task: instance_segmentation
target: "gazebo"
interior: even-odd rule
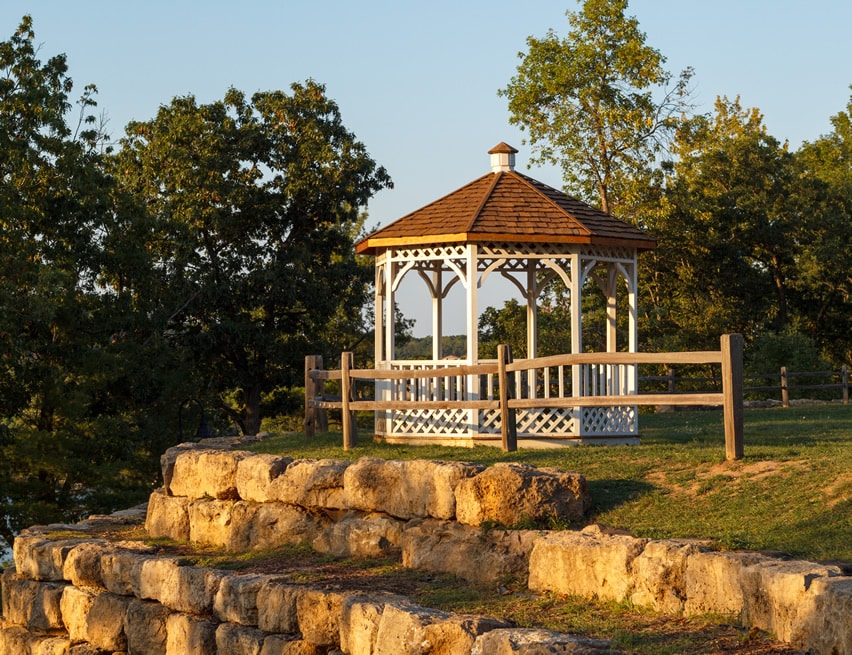
[[[366,236],[356,244],[356,252],[375,256],[375,365],[377,369],[426,369],[479,363],[478,342],[479,291],[491,274],[499,274],[516,286],[526,304],[527,354],[536,358],[538,300],[544,287],[558,278],[566,287],[570,301],[571,353],[584,352],[581,296],[588,280],[594,281],[606,298],[606,351],[637,352],[637,254],[655,248],[656,240],[640,230],[515,170],[516,149],[502,142],[489,151],[491,172]],[[637,411],[634,406],[527,409],[517,413],[518,442],[529,447],[574,443],[638,443]],[[499,413],[492,410],[427,409],[376,411],[376,435],[392,443],[444,443],[468,445],[500,439]],[[544,367],[517,381],[518,393],[527,397],[568,397],[629,394],[636,392],[637,374],[635,365],[575,365],[554,370]],[[407,361],[396,359],[394,301],[402,279],[415,272],[422,280],[432,308],[432,360]],[[376,399],[455,400],[491,398],[493,384],[482,376],[462,376],[456,380],[377,381]],[[448,361],[442,357],[443,304],[454,284],[464,288],[467,344],[465,360]],[[618,293],[627,293],[627,334],[619,334],[616,312]]]

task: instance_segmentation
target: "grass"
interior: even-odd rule
[[[361,442],[353,451],[343,451],[339,432],[320,434],[308,443],[300,432],[277,435],[251,446],[251,450],[307,458],[355,459],[364,456],[398,459],[416,458],[471,461],[487,464],[508,460],[578,472],[586,477],[593,503],[589,520],[627,529],[639,536],[653,538],[703,538],[722,548],[774,551],[802,559],[852,561],[852,406],[833,404],[745,410],[745,458],[734,462],[725,461],[722,416],[720,410],[641,414],[639,422],[643,444],[629,447],[573,447],[554,450],[525,449],[505,454],[495,447],[464,448],[399,446],[372,442],[361,435]]]

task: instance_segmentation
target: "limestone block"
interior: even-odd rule
[[[297,634],[299,629],[296,606],[298,596],[303,592],[303,587],[295,585],[276,579],[267,579],[259,589],[257,594],[258,628],[268,633]]]
[[[436,622],[448,620],[451,615],[443,611],[424,608],[409,602],[402,601],[397,603],[388,603],[384,606],[377,633],[374,651],[374,655],[422,655],[431,654],[430,646],[426,636],[426,627]]]
[[[386,602],[403,603],[404,599],[398,596],[372,594],[370,595],[352,593],[344,595],[341,608],[340,629],[340,649],[349,655],[373,655],[381,617]]]
[[[522,579],[525,584],[528,575],[530,554],[536,539],[542,533],[538,531],[495,529],[485,531],[452,521],[425,520],[409,522],[402,537],[402,564],[407,568],[455,575],[463,579],[482,584],[492,584],[511,578]]]
[[[264,640],[260,655],[322,655],[328,652],[330,655],[335,651],[328,651],[304,640],[300,639],[294,635],[267,635]]]
[[[135,599],[129,603],[125,617],[124,628],[127,640],[127,652],[136,655],[165,655],[166,651],[167,631],[166,627],[169,614],[169,610],[158,603]]]
[[[174,496],[185,496],[193,499],[210,497],[221,500],[233,500],[238,498],[236,478],[237,467],[240,461],[254,454],[244,451],[229,451],[205,449],[185,450],[179,453],[175,459],[174,468],[169,490]]]
[[[104,655],[104,651],[100,650],[88,643],[81,643],[77,644],[72,644],[68,651],[68,655]],[[122,652],[121,655],[125,655]]]
[[[481,617],[468,617],[425,608],[406,602],[396,603],[392,602],[385,605],[381,617],[375,643],[374,655],[469,655],[477,637],[491,630],[509,626],[505,621]]]
[[[461,480],[455,490],[456,518],[461,523],[478,526],[487,521],[492,521],[508,527],[516,526],[529,521],[546,521],[553,519],[582,522],[591,502],[584,476],[579,474],[562,472],[556,469],[538,468],[516,463],[498,463],[486,469],[474,477]]]
[[[68,552],[63,565],[63,577],[72,584],[79,587],[95,587],[99,588],[104,586],[101,571],[101,559],[103,555],[110,547],[105,541],[99,540],[80,543]]]
[[[461,481],[475,476],[483,471],[485,467],[480,465],[461,462],[437,462],[433,470],[433,477],[434,489],[429,495],[429,500],[427,508],[427,516],[438,519],[453,520],[456,516],[456,507],[455,490]]]
[[[147,600],[158,600],[161,594],[161,590],[172,571],[180,566],[180,560],[173,557],[158,557],[156,558],[144,558],[139,563],[138,573],[134,581],[133,595],[140,599]]]
[[[237,504],[233,501],[204,499],[190,502],[187,509],[189,520],[189,541],[208,545],[225,547],[229,543],[233,529],[234,509]]]
[[[216,645],[218,653],[226,653],[230,655],[260,655],[266,635],[258,629],[229,623],[221,623],[216,630]]]
[[[139,544],[132,547],[124,546],[115,550],[105,552],[100,560],[102,582],[105,588],[112,593],[123,595],[137,595],[140,588],[142,566],[144,562],[154,557],[155,549]]]
[[[30,630],[45,631],[55,629],[64,629],[60,607],[61,596],[66,585],[59,583],[35,581],[16,574],[10,567],[2,572],[0,603],[4,619],[7,623],[21,626]]]
[[[293,460],[289,457],[283,457],[267,454],[261,454],[243,459],[238,463],[236,473],[236,485],[239,498],[243,500],[257,502],[265,502],[276,499],[269,496],[270,484],[280,476],[281,476]]]
[[[741,573],[743,568],[769,559],[758,553],[702,551],[691,555],[688,559],[684,579],[685,595],[684,612],[688,615],[709,613],[730,614],[741,617],[745,610],[745,601],[741,580]]]
[[[344,476],[345,500],[347,508],[369,512],[374,511],[383,512],[402,519],[421,518],[432,516],[440,518],[453,518],[456,510],[455,487],[462,481],[481,471],[482,467],[470,464],[441,462],[424,460],[392,461],[366,457],[360,459],[348,468]]]
[[[64,581],[63,572],[65,558],[72,548],[86,541],[82,539],[49,540],[37,532],[25,532],[15,537],[13,548],[15,566],[18,573],[37,580],[52,581]]]
[[[339,558],[358,557],[388,557],[399,552],[405,526],[404,522],[386,515],[376,513],[363,515],[356,512],[349,512],[342,518],[329,526],[313,541],[312,546],[315,551],[327,553]]]
[[[220,621],[249,626],[258,626],[258,592],[271,577],[260,575],[230,575],[222,579],[214,599],[213,608],[213,613]]]
[[[630,600],[637,605],[650,607],[657,611],[669,614],[678,615],[683,613],[686,596],[684,579],[688,557],[700,551],[694,544],[676,541],[648,541],[643,551],[633,562],[631,567],[634,585]]]
[[[180,612],[199,614],[209,613],[212,609],[214,600],[222,579],[229,575],[223,571],[201,567],[181,566],[179,560],[172,558],[154,558],[143,561],[140,578],[141,583],[136,595],[143,599],[156,600],[168,608]]]
[[[296,597],[296,606],[299,629],[304,641],[321,646],[331,646],[338,645],[340,640],[340,619],[343,597],[341,593],[307,589]]]
[[[175,462],[180,453],[190,450],[197,450],[207,448],[199,443],[185,442],[169,448],[160,456],[160,461],[163,478],[163,488],[167,494],[171,494],[170,487],[174,472]]]
[[[283,474],[270,484],[269,493],[270,499],[307,508],[321,508],[340,509],[344,508],[344,474],[350,463],[346,461],[327,459],[316,460],[310,459],[299,459],[291,462]]]
[[[303,508],[278,502],[270,502],[257,505],[238,503],[237,510],[244,504],[246,508],[245,518],[241,519],[238,511],[233,533],[227,544],[227,548],[234,551],[263,550],[278,547],[282,545],[310,543],[331,523],[330,519],[318,514],[313,514]]]
[[[216,630],[219,623],[209,617],[202,617],[181,613],[173,613],[166,618],[166,655],[216,655]]]
[[[809,593],[799,616],[799,620],[792,630],[789,639],[793,647],[817,654],[831,655],[837,653],[852,653],[852,577],[844,576],[816,577],[810,584]]]
[[[60,602],[62,621],[72,643],[84,642],[88,640],[87,620],[89,611],[94,603],[97,595],[93,592],[77,588],[69,585],[64,588]]]
[[[611,650],[608,641],[598,640],[540,629],[526,629],[513,628],[509,629],[496,629],[478,636],[469,655],[551,655],[574,654],[580,655],[607,654],[615,655],[617,651]]]
[[[31,655],[68,655],[70,647],[70,641],[67,637],[51,636],[37,636],[29,638],[29,647]],[[0,653],[2,653],[2,647],[0,647]]]
[[[743,617],[744,624],[757,627],[773,634],[782,641],[790,641],[794,631],[803,621],[803,613],[808,612],[812,604],[809,600],[811,584],[816,579],[842,575],[838,567],[829,567],[805,561],[787,561],[771,559],[759,561],[743,568],[740,577],[744,597],[745,607]]]
[[[181,496],[169,496],[165,489],[158,489],[150,494],[145,523],[145,529],[149,536],[153,538],[166,537],[178,541],[189,541],[190,533],[188,509],[191,499]]]
[[[0,655],[22,655],[28,653],[28,644],[30,633],[24,628],[20,626],[14,626],[4,627],[0,626]]]
[[[529,588],[534,591],[548,591],[611,600],[621,600],[630,597],[633,587],[631,568],[633,562],[644,550],[647,540],[621,534],[607,534],[597,526],[589,526],[580,532],[564,531],[549,533],[536,538],[530,557]]]
[[[109,652],[124,651],[127,647],[127,642],[124,630],[124,621],[128,607],[131,601],[130,597],[116,595],[109,593],[101,593],[96,596],[88,613],[86,621],[86,641],[96,648]]]

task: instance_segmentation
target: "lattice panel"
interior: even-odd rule
[[[619,406],[617,407],[604,407],[586,408],[583,414],[583,435],[633,435],[637,433],[636,406]]]
[[[562,437],[576,434],[575,430],[576,420],[571,409],[551,408],[545,408],[534,410],[516,410],[516,428],[518,436]],[[502,429],[501,416],[499,410],[481,410],[479,414],[479,433],[484,434],[500,434]]]
[[[440,246],[428,246],[401,248],[393,250],[392,255],[393,260],[398,261],[411,261],[457,259],[465,260],[467,256],[467,248],[463,245],[442,245]]]
[[[426,409],[422,410],[409,410],[405,412],[390,412],[391,424],[391,433],[395,435],[428,436],[467,436],[470,430],[469,411],[461,409],[451,409],[441,410]]]
[[[526,434],[539,436],[560,436],[576,434],[576,420],[572,409],[566,408],[541,408],[543,409],[522,410],[516,411],[516,422],[518,434]]]

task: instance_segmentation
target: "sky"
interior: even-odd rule
[[[88,83],[97,85],[99,109],[108,121],[108,132],[117,140],[130,120],[149,120],[176,96],[194,95],[201,104],[221,99],[230,86],[250,94],[259,90],[289,89],[290,84],[311,78],[326,85],[327,94],[338,103],[344,125],[362,141],[376,162],[389,170],[395,188],[382,191],[369,203],[367,228],[378,228],[460,187],[490,170],[487,151],[502,140],[518,148],[517,169],[559,189],[562,185],[557,168],[527,168],[530,151],[519,128],[510,125],[506,99],[497,96],[515,73],[528,36],[543,37],[550,28],[563,37],[569,28],[565,12],[580,7],[574,0],[432,0],[418,3],[401,0],[245,0],[241,2],[170,0],[147,0],[143,3],[108,0],[4,0],[0,6],[0,39],[7,40],[24,14],[31,14],[42,60],[64,52],[77,93]],[[627,13],[637,18],[649,44],[667,57],[665,68],[675,75],[692,65],[697,113],[711,113],[716,96],[740,97],[744,107],[759,107],[769,133],[794,149],[831,131],[830,117],[847,108],[852,80],[852,2],[841,0],[631,0]],[[431,320],[419,309],[430,304],[424,287],[406,279],[397,298],[404,314],[417,320],[415,335],[429,334]],[[449,309],[444,334],[464,332],[464,318]],[[500,306],[509,286],[482,295]]]

